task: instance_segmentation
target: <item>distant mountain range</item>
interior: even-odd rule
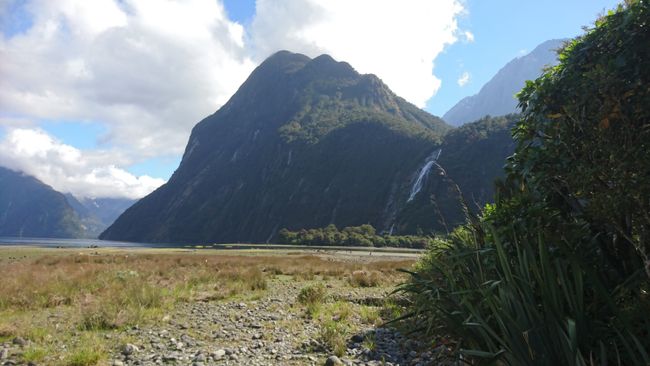
[[[96,238],[109,226],[129,207],[137,200],[122,198],[78,198],[69,193],[65,195],[68,202],[77,214],[85,230],[84,236]]]
[[[65,196],[35,178],[4,168],[0,167],[0,236],[74,238],[83,236],[84,230],[75,211],[68,203]]]
[[[544,67],[551,66],[557,64],[557,51],[566,40],[562,39],[557,39],[544,42],[527,55],[516,58],[501,68],[493,78],[482,87],[478,94],[464,98],[443,115],[443,120],[452,125],[457,126],[477,120],[487,115],[499,116],[517,112],[517,101],[514,95],[521,90],[527,80],[533,80],[540,76]]]
[[[101,239],[154,242],[272,242],[281,228],[296,230],[334,224],[341,227],[370,223],[381,232],[404,233],[444,232],[465,221],[465,212],[461,190],[480,205],[490,199],[491,181],[499,175],[506,156],[513,150],[509,139],[510,119],[484,119],[473,126],[451,132],[452,128],[439,118],[425,112],[397,96],[375,75],[360,75],[348,63],[336,61],[326,54],[313,59],[303,55],[280,51],[262,63],[224,106],[194,127],[180,165],[168,182],[129,208],[101,235]],[[458,162],[447,171],[441,163],[451,159]],[[458,168],[461,161],[474,171],[467,172]]]
[[[107,227],[129,206],[133,204],[133,200],[120,198],[78,199],[69,194],[62,194],[35,178],[19,172],[0,167],[0,236],[25,237],[74,238],[96,237]]]

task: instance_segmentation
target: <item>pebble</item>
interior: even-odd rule
[[[321,340],[318,321],[306,317],[301,309],[290,305],[297,297],[301,287],[273,281],[269,290],[270,297],[248,302],[208,301],[184,302],[178,305],[174,312],[164,316],[165,321],[131,328],[122,331],[133,341],[110,350],[109,365],[115,366],[138,365],[146,366],[165,365],[188,365],[197,366],[212,365],[249,366],[286,365],[344,365],[348,366],[411,365],[438,365],[453,365],[453,358],[444,356],[450,353],[447,347],[426,347],[419,342],[413,341],[391,328],[355,328],[355,333],[349,335],[344,356],[340,358],[331,354],[332,350]],[[17,337],[9,343],[0,344],[0,366],[19,364],[17,356],[29,341]],[[357,288],[346,294],[342,294],[338,300],[359,303],[369,302],[358,297],[368,295]],[[123,339],[117,331],[105,339]],[[368,339],[372,340],[372,349],[368,349]],[[41,363],[46,365],[57,360],[48,360]],[[443,359],[449,362],[440,362],[440,354]],[[286,329],[286,324],[294,324]]]
[[[219,349],[211,354],[211,357],[212,355],[213,359],[218,360],[222,359],[226,354],[226,351],[223,349]]]
[[[122,349],[122,353],[123,355],[128,356],[133,354],[139,351],[138,347],[132,344],[128,343],[124,345]]]
[[[15,345],[22,346],[20,347],[27,345],[27,340],[21,337],[15,337],[12,342]]]
[[[342,361],[336,356],[332,355],[333,356],[330,356],[326,359],[325,366],[339,366],[344,365]]]

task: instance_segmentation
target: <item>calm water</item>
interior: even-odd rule
[[[46,238],[30,238],[8,237],[0,237],[0,246],[24,246],[47,247],[61,247],[76,248],[99,247],[104,247],[113,248],[117,247],[128,248],[126,247],[135,248],[158,248],[162,247],[164,248],[183,247],[183,245],[177,244],[159,244],[143,243],[129,242],[109,241],[93,239],[68,239]]]

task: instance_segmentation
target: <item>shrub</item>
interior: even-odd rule
[[[358,270],[352,272],[348,278],[349,284],[354,287],[375,287],[380,285],[381,283],[380,273],[376,271],[371,272],[363,270]]]
[[[326,345],[336,356],[341,357],[344,355],[347,349],[347,328],[344,323],[333,321],[327,321],[320,325],[319,337],[322,343]]]
[[[597,364],[650,365],[650,296],[650,199],[650,150],[647,145],[650,119],[650,34],[650,0],[630,0],[598,21],[595,28],[567,45],[560,55],[560,65],[548,70],[536,81],[528,83],[519,96],[523,114],[514,131],[517,147],[506,167],[506,180],[497,184],[496,205],[487,207],[481,220],[454,232],[443,246],[432,248],[401,290],[412,295],[414,315],[430,335],[444,331],[456,337],[459,351],[476,363],[492,363],[514,365],[593,365]]]
[[[327,294],[324,285],[320,284],[310,285],[302,288],[297,298],[298,302],[304,305],[319,304],[323,303]]]

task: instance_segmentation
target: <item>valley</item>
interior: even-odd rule
[[[446,36],[430,34],[431,29],[396,27],[347,3],[337,12],[328,1],[292,1],[280,7],[271,0],[256,0],[249,16],[230,23],[226,0],[157,1],[163,12],[142,8],[138,0],[102,0],[106,9],[83,8],[92,2],[48,2],[28,0],[0,4],[0,20],[20,9],[17,34],[0,28],[1,77],[0,97],[0,366],[307,365],[343,366],[522,365],[650,366],[650,0],[627,0],[595,16],[579,33],[570,33],[562,22],[573,22],[595,2],[565,2],[550,16],[548,3],[522,2],[509,14],[496,5],[481,9],[474,1],[372,2],[387,13],[408,10],[401,20],[416,23],[418,5],[450,22],[426,21],[427,26],[442,24]],[[78,54],[35,74],[32,69],[66,52],[47,53],[53,36]],[[490,30],[507,29],[502,37],[465,30],[468,7],[478,11]],[[338,34],[336,19],[354,22],[353,30]],[[87,22],[104,11],[116,24]],[[274,22],[260,22],[257,14],[272,11]],[[64,88],[48,78],[50,73],[62,77]],[[455,43],[472,53],[472,58],[451,47]]]

